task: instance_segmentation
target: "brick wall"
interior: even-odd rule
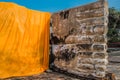
[[[62,70],[79,75],[87,76],[90,75],[97,77],[104,77],[105,75],[106,69],[107,71],[106,66],[108,62],[108,58],[107,60],[108,55],[106,51],[107,49],[107,44],[106,46],[107,41],[106,32],[107,34],[108,14],[108,8],[107,1],[105,0],[101,0],[90,4],[74,8],[62,11],[55,13],[52,14],[51,23],[51,45],[52,49],[51,51],[51,55],[54,56],[54,60],[52,60],[51,65],[52,66],[54,66]]]

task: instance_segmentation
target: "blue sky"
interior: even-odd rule
[[[31,9],[36,10],[50,12],[55,12],[66,9],[71,8],[77,6],[83,5],[89,3],[97,1],[98,0],[0,0],[0,2],[13,2],[26,7]],[[108,0],[109,4],[109,7],[114,7],[118,9],[120,9],[120,0]]]

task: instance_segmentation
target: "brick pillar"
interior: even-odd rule
[[[107,69],[106,68],[108,61],[107,57],[108,57],[107,51],[107,47],[106,42],[107,44],[107,39],[106,35],[107,33],[108,15],[108,6],[106,0],[101,0],[90,4],[74,8],[62,11],[55,13],[53,13],[51,21],[51,37],[52,53],[55,59],[54,60],[51,65],[53,65],[62,70],[79,75],[83,75],[86,76],[91,75],[97,77],[104,77],[106,73],[105,73]]]

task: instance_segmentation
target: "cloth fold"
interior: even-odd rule
[[[49,55],[49,28],[50,18],[51,14],[47,12],[41,12],[33,10],[31,10],[13,3],[5,2],[0,2],[0,78],[4,78],[16,76],[26,76],[40,73],[48,69]]]

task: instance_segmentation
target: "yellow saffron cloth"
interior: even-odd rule
[[[0,2],[0,78],[6,78],[16,76],[27,76],[31,75],[38,74],[48,69],[49,59],[49,26],[50,18],[51,14],[46,12],[42,12],[31,10],[13,3],[5,2]]]

